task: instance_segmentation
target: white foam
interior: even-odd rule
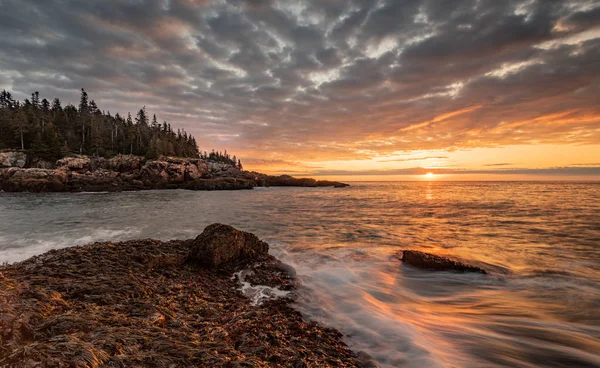
[[[233,279],[237,277],[240,283],[240,287],[238,289],[251,300],[251,304],[255,306],[260,305],[267,300],[287,297],[292,292],[282,290],[264,285],[257,285],[253,286],[249,283],[245,281],[246,276],[250,276],[254,273],[250,270],[243,270],[234,274]]]
[[[126,228],[124,229],[105,229],[83,230],[81,232],[88,232],[84,235],[69,233],[48,233],[44,238],[40,238],[34,234],[24,234],[21,236],[0,236],[0,246],[7,244],[13,245],[0,250],[0,264],[5,263],[12,263],[22,261],[30,257],[44,253],[52,249],[59,249],[77,245],[82,245],[100,241],[118,241],[136,238],[139,234],[139,230],[134,228]]]

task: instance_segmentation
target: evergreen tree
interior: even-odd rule
[[[85,128],[86,122],[89,118],[89,112],[88,95],[82,87],[81,92],[79,108],[79,112],[81,125],[81,137],[80,154],[83,154],[83,151],[85,143]]]
[[[14,116],[14,124],[17,128],[17,132],[19,137],[20,143],[20,147],[23,151],[25,149],[24,136],[27,130],[27,117],[25,113],[24,109],[17,109],[17,111],[15,115]]]
[[[25,99],[22,103],[14,100],[9,91],[0,91],[0,148],[26,149],[32,157],[51,161],[71,153],[90,154],[107,157],[117,154],[137,154],[152,158],[162,155],[193,157],[200,157],[195,138],[183,129],[174,130],[169,122],[158,123],[157,117],[153,113],[151,121],[145,107],[139,110],[134,120],[129,112],[125,120],[120,114],[103,113],[94,100],[89,99],[87,92],[82,88],[78,107],[70,104],[63,107],[58,97],[52,100],[43,98],[36,92],[32,93],[30,99]],[[226,158],[216,155],[213,159],[225,162]]]

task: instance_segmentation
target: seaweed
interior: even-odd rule
[[[191,242],[144,239],[115,243],[97,243],[52,251],[17,264],[0,266],[0,367],[47,367],[62,366],[85,367],[317,367],[353,367],[361,365],[357,357],[344,342],[340,332],[305,320],[291,305],[292,298],[269,300],[255,306],[239,290],[239,281],[232,274],[240,269],[203,269],[184,263]],[[280,262],[267,254],[251,267],[251,276],[244,281],[266,283],[284,290],[292,290],[297,286],[294,276],[281,271]]]

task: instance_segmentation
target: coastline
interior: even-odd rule
[[[252,189],[256,187],[283,186],[310,187],[345,187],[350,185],[344,183],[306,178],[296,178],[286,175],[277,176],[242,170],[234,165],[207,159],[170,157],[162,156],[155,160],[148,160],[141,156],[119,155],[109,158],[77,155],[63,158],[53,163],[46,162],[27,165],[27,156],[21,152],[5,152],[0,164],[0,189],[6,192],[86,192],[151,190],[156,189],[223,190]]]
[[[297,285],[294,275],[272,256],[265,254],[254,257],[251,263],[228,264],[224,267],[198,268],[185,261],[193,240],[160,241],[148,239],[113,243],[96,243],[50,251],[15,264],[0,266],[0,366],[26,367],[38,364],[69,364],[82,367],[146,365],[159,366],[267,366],[278,365],[299,367],[316,366],[357,367],[364,366],[344,342],[339,331],[306,321],[290,304],[294,298],[289,296],[265,301],[257,305],[240,291],[241,284],[262,285],[283,290],[292,295]],[[240,270],[246,270],[245,280],[238,280]]]

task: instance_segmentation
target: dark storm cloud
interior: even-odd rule
[[[253,158],[276,154],[288,161],[363,158],[371,152],[381,154],[414,149],[449,149],[513,144],[558,143],[590,144],[600,142],[600,74],[600,6],[595,1],[517,1],[473,0],[451,1],[268,0],[257,1],[161,0],[145,1],[5,0],[0,2],[0,84],[21,99],[36,90],[46,97],[58,97],[67,102],[77,102],[79,89],[84,86],[102,109],[125,113],[146,105],[151,112],[195,134],[202,148],[230,148]]]

